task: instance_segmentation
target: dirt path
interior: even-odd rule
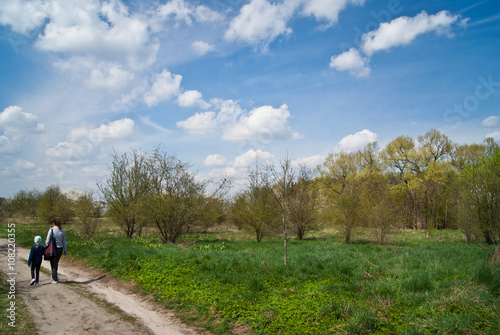
[[[29,285],[31,278],[30,269],[27,265],[29,250],[15,246],[16,263],[8,262],[8,249],[13,250],[6,239],[0,238],[0,270],[8,274],[7,279],[15,277],[16,289],[16,300],[20,295],[27,304],[29,312],[32,316],[39,334],[52,334],[56,335],[103,334],[111,333],[126,335],[148,334],[157,335],[193,335],[198,333],[177,321],[172,313],[164,311],[142,296],[135,294],[121,282],[104,274],[76,263],[71,263],[63,256],[59,264],[59,284],[51,284],[50,276],[40,271],[40,286],[36,287]],[[41,266],[50,272],[50,265],[49,261],[44,261]],[[110,303],[118,308],[110,307]],[[104,299],[108,304],[103,303]]]

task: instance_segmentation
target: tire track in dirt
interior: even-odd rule
[[[193,335],[201,333],[184,325],[176,319],[173,313],[163,310],[151,302],[147,298],[131,292],[125,284],[109,276],[92,269],[84,267],[80,264],[66,260],[64,254],[59,264],[59,284],[51,284],[50,276],[40,271],[40,286],[36,287],[29,285],[31,279],[30,268],[26,265],[30,250],[16,246],[16,254],[15,271],[9,271],[8,256],[8,240],[0,237],[0,270],[5,273],[15,273],[16,287],[16,299],[23,298],[36,326],[37,331],[41,334],[48,333],[58,335],[100,334],[111,333],[125,335],[150,334],[155,335]],[[99,301],[101,299],[117,307],[123,312],[113,311],[110,307]],[[44,260],[41,266],[50,272],[50,262]],[[134,317],[136,321],[129,321],[124,314]]]

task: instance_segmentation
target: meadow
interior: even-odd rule
[[[145,237],[129,239],[122,237],[117,227],[110,224],[103,225],[95,239],[88,241],[81,240],[74,224],[64,226],[67,231],[69,256],[96,268],[103,270],[122,280],[134,282],[140,291],[151,296],[167,308],[175,311],[184,322],[203,327],[215,334],[494,334],[500,333],[500,266],[489,262],[494,248],[483,244],[467,244],[459,231],[443,230],[427,233],[410,230],[395,232],[387,245],[376,245],[367,233],[358,233],[348,246],[332,231],[318,231],[304,240],[290,239],[288,245],[288,264],[284,266],[282,240],[268,238],[259,243],[243,232],[223,227],[186,234],[177,244],[161,244],[154,230],[144,232]],[[46,233],[48,224],[36,223],[18,223],[17,242],[26,247],[31,247],[33,236]]]

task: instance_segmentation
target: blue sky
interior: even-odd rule
[[[256,155],[262,161],[276,162],[289,153],[296,162],[316,166],[330,153],[360,148],[376,140],[381,148],[401,134],[416,137],[435,127],[457,143],[480,143],[488,136],[500,141],[500,5],[497,0],[475,1],[281,0],[145,1],[91,0],[39,1],[0,0],[0,196],[12,196],[19,190],[42,189],[51,184],[58,184],[63,190],[75,187],[81,190],[95,189],[96,182],[106,179],[112,152],[129,152],[131,148],[149,151],[158,146],[191,163],[202,178],[214,178],[226,174],[240,181],[246,178],[247,167],[254,165]]]

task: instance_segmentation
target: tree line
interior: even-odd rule
[[[415,139],[408,136],[399,136],[382,148],[372,142],[356,152],[330,153],[319,167],[294,165],[292,157],[286,155],[277,166],[256,161],[254,167],[249,167],[245,185],[237,194],[227,197],[232,182],[227,179],[213,181],[202,180],[189,163],[157,148],[150,152],[135,150],[122,154],[114,153],[108,178],[97,185],[106,207],[106,215],[118,223],[127,237],[140,236],[145,226],[155,226],[164,243],[174,243],[193,227],[208,226],[226,221],[251,232],[258,243],[266,236],[279,236],[283,237],[286,263],[286,243],[290,235],[302,240],[310,231],[323,226],[335,226],[347,244],[358,229],[369,229],[380,244],[385,243],[394,229],[416,229],[430,232],[435,229],[449,228],[462,230],[468,242],[479,241],[495,245],[500,239],[500,149],[491,137],[479,144],[456,144],[435,128]],[[3,215],[19,214],[48,220],[55,215],[65,221],[76,217],[85,229],[84,235],[90,238],[95,230],[96,219],[102,212],[101,203],[95,201],[92,192],[83,193],[71,199],[56,186],[51,184],[44,192],[20,190],[12,199],[4,199],[1,204]]]

